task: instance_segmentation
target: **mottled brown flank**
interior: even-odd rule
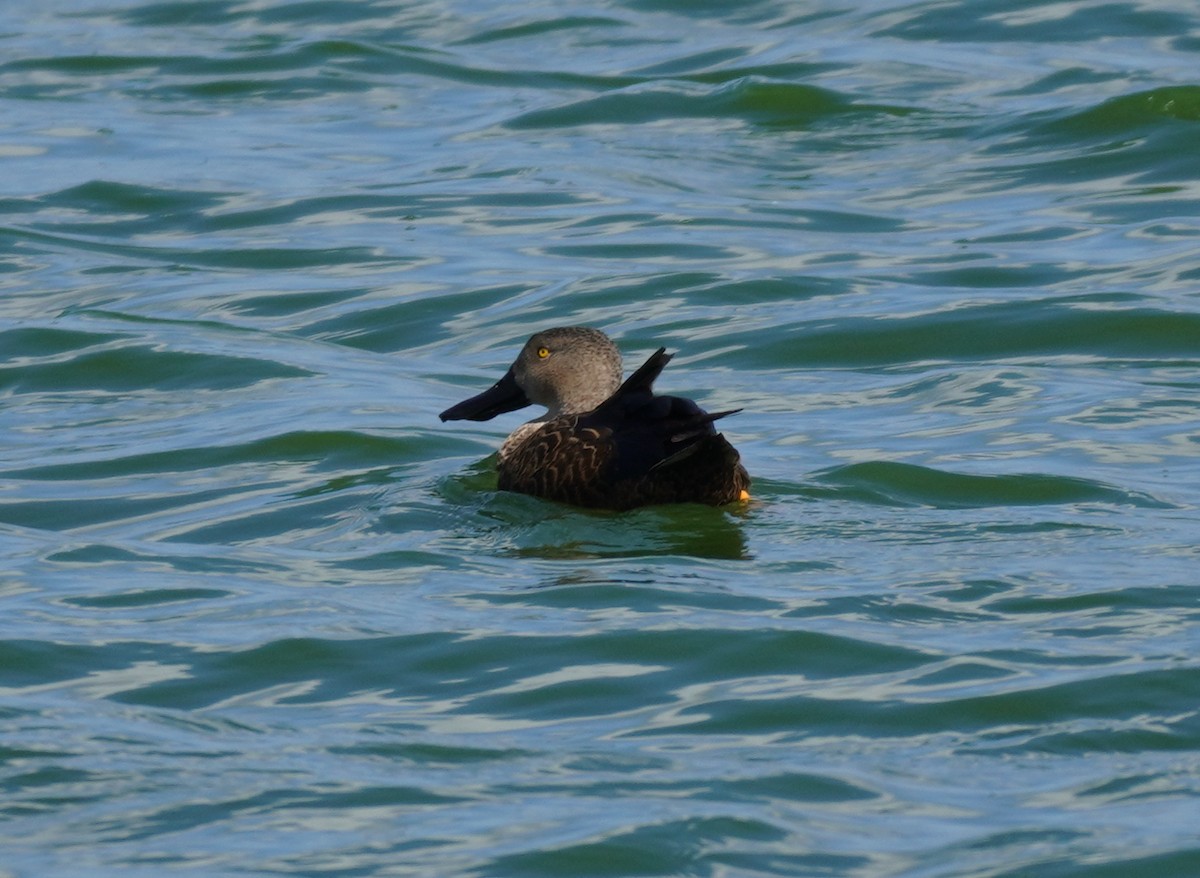
[[[617,453],[611,428],[578,427],[579,416],[563,416],[546,423],[509,454],[499,465],[499,488],[579,506],[622,510],[644,505],[689,502],[720,505],[741,500],[751,481],[740,461],[738,453],[719,432],[699,439],[681,458],[623,478],[614,478],[612,472]]]

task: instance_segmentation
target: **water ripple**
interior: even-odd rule
[[[1197,561],[1200,324],[1197,320],[1196,13],[1169,2],[787,4],[649,0],[604,4],[124,2],[67,1],[12,11],[0,68],[0,157],[7,185],[0,204],[0,532],[0,776],[7,870],[22,874],[816,875],[892,878],[1196,875]],[[609,330],[631,365],[664,344],[676,355],[659,388],[742,413],[723,423],[754,477],[753,501],[735,510],[683,506],[614,513],[574,509],[497,491],[493,452],[523,414],[484,424],[442,425],[436,412],[496,376],[534,327],[581,323]]]

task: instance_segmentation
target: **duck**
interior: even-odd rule
[[[647,505],[695,503],[717,506],[748,501],[750,478],[735,449],[713,423],[742,409],[709,413],[688,398],[654,394],[652,386],[672,357],[662,346],[623,382],[622,357],[615,343],[601,330],[580,325],[541,330],[530,337],[503,377],[488,389],[439,413],[441,421],[483,421],[534,404],[546,407],[547,413],[518,427],[502,443],[497,458],[498,488],[576,506],[620,511]]]

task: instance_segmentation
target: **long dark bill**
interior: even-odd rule
[[[466,420],[481,421],[488,420],[500,414],[518,409],[530,405],[530,401],[518,385],[511,369],[488,390],[448,408],[439,415],[441,421],[456,420]]]

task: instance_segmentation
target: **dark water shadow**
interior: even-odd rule
[[[817,474],[816,478],[822,484],[834,487],[839,497],[869,503],[897,506],[926,506],[940,508],[978,508],[1000,506],[1067,505],[1090,503],[1149,508],[1175,508],[1171,505],[1143,492],[1134,491],[1083,478],[1036,473],[985,475],[957,473],[911,464],[887,461],[871,461],[832,468]]]
[[[749,507],[737,504],[718,508],[689,503],[646,507],[623,512],[583,509],[516,493],[498,491],[490,457],[466,471],[440,480],[436,492],[460,509],[458,540],[466,539],[466,548],[494,556],[554,560],[583,560],[591,558],[624,558],[677,556],[721,560],[750,560],[744,526]]]

